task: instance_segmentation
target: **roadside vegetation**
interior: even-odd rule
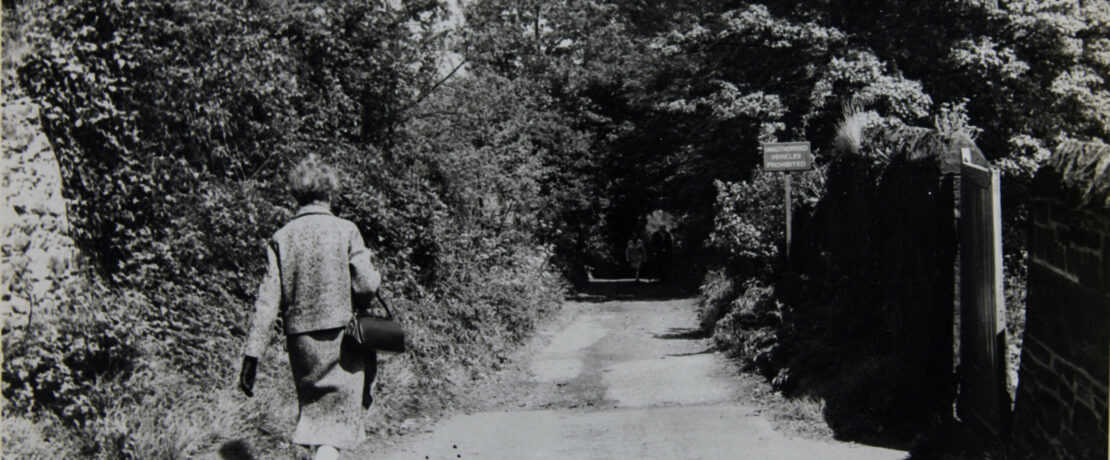
[[[557,308],[566,286],[552,262],[552,244],[539,240],[545,220],[541,145],[574,149],[573,132],[559,132],[559,120],[531,95],[529,86],[475,71],[466,79],[444,82],[441,35],[431,27],[441,12],[434,3],[409,3],[399,10],[382,2],[270,3],[250,6],[198,0],[185,2],[21,2],[5,6],[6,40],[24,44],[22,54],[6,53],[4,95],[10,99],[26,96],[42,105],[42,120],[62,167],[73,233],[86,258],[65,275],[75,288],[56,309],[39,315],[29,328],[4,331],[4,453],[18,458],[187,458],[213,452],[227,440],[246,439],[260,459],[295,451],[285,439],[296,417],[282,337],[278,333],[261,363],[259,394],[248,400],[233,389],[248,317],[264,263],[264,242],[291,214],[295,205],[285,191],[285,172],[308,152],[329,159],[344,175],[336,214],[356,222],[382,271],[386,293],[408,330],[410,352],[387,360],[379,376],[380,431],[405,430],[414,419],[431,416],[451,405],[461,385],[499,366],[541,318]],[[548,133],[534,120],[555,118]]]
[[[279,338],[263,361],[257,395],[248,401],[232,390],[245,325],[262,267],[264,242],[294,211],[282,179],[290,166],[309,152],[328,159],[344,173],[343,193],[334,210],[357,224],[384,274],[386,290],[409,329],[411,353],[391,359],[380,374],[381,431],[404,430],[416,420],[450,406],[460,385],[496,368],[590,267],[614,272],[622,267],[624,241],[657,209],[674,216],[676,286],[702,295],[703,329],[778,386],[806,364],[782,354],[791,320],[779,283],[783,272],[780,178],[760,170],[759,142],[810,140],[816,153],[816,170],[795,176],[795,211],[804,215],[824,195],[838,134],[875,126],[922,126],[966,132],[1004,173],[1007,285],[1011,337],[1020,338],[1023,310],[1025,185],[1056,142],[1066,138],[1110,140],[1110,10],[1103,2],[829,1],[771,1],[473,0],[456,10],[436,1],[22,0],[4,3],[4,99],[29,98],[41,107],[41,123],[61,164],[71,231],[85,258],[58,274],[67,291],[55,309],[27,327],[3,331],[4,451],[18,458],[185,458],[211,451],[229,439],[247,438],[262,458],[295,449],[285,441],[293,398]],[[853,369],[861,381],[879,384],[895,362],[870,360]],[[11,296],[32,296],[18,269],[4,275]],[[802,399],[797,413],[827,412],[827,402]],[[895,389],[859,395],[866,404]]]
[[[897,136],[909,126],[927,127],[942,136],[967,135],[1002,172],[1005,280],[1011,396],[1014,389],[1024,321],[1025,301],[1026,185],[1057,142],[1072,138],[1100,141],[1110,140],[1110,123],[1093,113],[1110,107],[1106,82],[1101,76],[1077,85],[1076,75],[1092,76],[1110,68],[1106,53],[1110,10],[1078,2],[985,4],[940,2],[912,5],[902,2],[841,2],[828,8],[792,12],[767,2],[767,14],[825,39],[830,53],[850,42],[849,51],[834,58],[817,57],[806,73],[779,75],[777,79],[795,83],[811,98],[772,122],[785,122],[785,140],[805,139],[814,142],[816,170],[795,176],[795,234],[798,253],[789,261],[783,253],[782,180],[755,167],[748,177],[718,182],[713,228],[707,241],[715,259],[701,286],[702,329],[790,398],[821,398],[823,415],[838,437],[909,446],[918,441],[938,449],[937,439],[920,439],[952,428],[941,425],[943,417],[922,416],[923,399],[907,401],[908,382],[921,381],[916,369],[929,364],[898,351],[911,332],[898,324],[926,327],[915,304],[888,305],[899,291],[917,290],[922,279],[896,279],[908,257],[933,257],[925,252],[915,255],[898,254],[909,247],[876,248],[899,220],[928,215],[927,210],[898,208],[883,200],[896,185],[883,185],[894,152],[918,138]],[[785,50],[813,48],[794,36],[735,20],[724,28],[698,32],[720,48],[740,41],[748,44],[743,58],[762,63]],[[841,212],[836,219],[815,216],[816,204],[863,190],[874,190],[870,203],[829,204],[824,212]],[[803,114],[828,104],[844,109],[836,121],[814,119],[808,114],[794,120],[788,113]],[[729,18],[748,17],[762,8],[755,6],[742,15],[730,10]],[[925,239],[931,238],[928,219],[918,224]],[[839,241],[835,247],[807,240]],[[876,268],[876,258],[887,262],[885,268]]]

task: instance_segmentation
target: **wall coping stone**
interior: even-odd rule
[[[1059,195],[1061,188],[1068,203],[1074,207],[1087,207],[1093,210],[1110,210],[1110,146],[1099,142],[1065,141],[1060,143],[1046,165],[1038,171],[1031,188],[1031,193],[1035,196],[1046,196]]]
[[[914,163],[934,161],[941,174],[957,174],[961,173],[962,149],[966,148],[970,150],[973,164],[989,167],[990,163],[971,138],[964,133],[944,134],[934,129],[903,125],[878,125],[864,130],[864,139],[859,152],[866,156],[884,156],[893,161],[902,161]]]

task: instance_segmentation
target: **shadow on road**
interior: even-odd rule
[[[654,279],[642,279],[638,281],[634,279],[599,279],[595,278],[581,286],[568,296],[569,300],[584,302],[629,301],[648,300],[670,300],[688,296],[674,284],[660,282]]]
[[[667,333],[661,334],[655,334],[653,338],[671,340],[694,340],[707,338],[711,335],[706,331],[704,331],[699,328],[671,328]]]

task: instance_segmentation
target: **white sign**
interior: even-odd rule
[[[763,158],[763,166],[765,171],[796,171],[812,169],[813,164],[809,141],[804,142],[766,143],[762,144]]]

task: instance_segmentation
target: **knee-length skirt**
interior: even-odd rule
[[[343,332],[343,327],[291,335],[287,336],[288,351],[298,399],[299,410],[298,421],[292,439],[293,443],[307,446],[328,445],[340,448],[351,448],[362,442],[365,436],[363,424],[372,403],[371,387],[376,374],[377,362],[375,353],[362,348]]]

